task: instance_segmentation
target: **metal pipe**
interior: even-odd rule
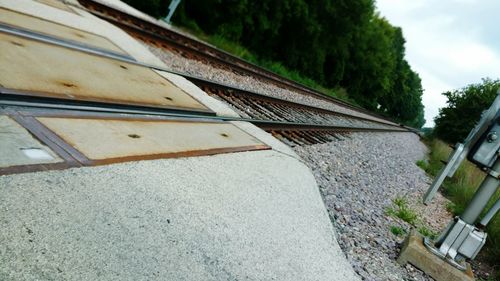
[[[472,199],[463,213],[460,217],[463,221],[469,224],[473,225],[479,216],[486,206],[491,197],[494,195],[499,185],[499,179],[491,174],[497,174],[500,170],[500,156],[496,161],[492,169],[492,172],[488,173],[486,177],[474,195]]]
[[[479,223],[481,227],[483,227],[487,226],[487,225],[499,210],[500,208],[500,199],[498,200],[497,200],[494,206],[490,209]]]
[[[172,0],[168,8],[169,10],[168,14],[164,19],[164,21],[170,24],[171,23],[171,19],[177,7],[181,1],[182,0]]]

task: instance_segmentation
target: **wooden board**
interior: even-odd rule
[[[67,99],[147,106],[161,108],[192,109],[211,112],[203,105],[151,69],[133,64],[118,61],[81,52],[58,46],[11,35],[0,33],[0,85],[5,88],[20,91],[27,91],[29,95]]]
[[[261,149],[268,149],[268,147],[257,139],[229,123],[217,122],[195,122],[164,120],[138,120],[79,118],[49,117],[36,117],[37,120],[93,162],[89,164],[103,164],[122,161],[200,155]]]
[[[108,50],[123,54],[127,54],[125,52],[106,38],[101,36],[80,30],[32,16],[27,15],[2,8],[0,8],[0,22],[13,26],[22,28],[59,38],[77,42],[83,44]]]

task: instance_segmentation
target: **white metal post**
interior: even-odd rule
[[[177,7],[181,1],[182,0],[172,0],[168,8],[169,10],[168,14],[163,20],[168,23],[170,24],[171,22],[171,18],[173,15]]]

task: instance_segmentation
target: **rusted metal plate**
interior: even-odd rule
[[[46,5],[48,5],[52,7],[57,8],[64,11],[74,13],[74,11],[69,7],[65,4],[60,1],[56,0],[36,0],[36,1]]]
[[[102,164],[125,161],[213,154],[218,153],[264,149],[269,147],[232,124],[223,122],[198,122],[171,120],[114,119],[46,117],[35,117],[38,121],[89,159],[90,163],[84,164]]]
[[[10,93],[45,97],[119,104],[145,106],[158,108],[194,110],[206,112],[212,112],[186,93],[152,70],[146,67],[89,54],[54,45],[7,34],[0,33],[0,84],[4,89],[15,90]]]
[[[101,36],[80,30],[56,23],[39,18],[16,12],[6,9],[0,7],[0,22],[16,27],[18,27],[29,30],[75,42],[112,51],[123,54],[127,54],[125,52],[106,38]]]
[[[63,160],[49,148],[33,137],[26,129],[9,117],[4,115],[0,115],[0,168],[13,167],[13,166],[58,163],[63,162]]]

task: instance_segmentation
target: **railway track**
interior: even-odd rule
[[[109,124],[109,120],[130,126],[134,132],[125,134],[126,138],[140,139],[144,128],[153,124],[160,126],[179,123],[179,133],[191,126],[201,126],[224,129],[213,136],[214,147],[203,149],[204,142],[183,142],[180,146],[200,144],[178,155],[208,155],[213,152],[231,152],[264,149],[269,149],[268,145],[252,141],[253,137],[240,138],[243,144],[226,147],[218,147],[242,132],[230,128],[241,126],[237,122],[248,122],[266,131],[290,146],[307,145],[329,142],[347,137],[353,132],[408,132],[407,128],[375,118],[365,117],[268,96],[186,74],[173,72],[157,66],[140,62],[119,50],[114,50],[69,39],[56,32],[45,32],[3,21],[0,24],[0,41],[6,53],[1,63],[18,75],[5,74],[0,87],[0,117],[14,120],[49,147],[61,158],[63,162],[4,167],[0,167],[0,175],[5,174],[98,165],[109,163],[164,157],[175,157],[176,153],[158,154],[102,158],[94,158],[80,151],[74,141],[99,139],[82,136],[68,142],[55,131],[62,133],[68,127],[50,128],[42,122],[70,122],[66,124],[88,124],[99,121],[102,126]],[[220,116],[197,101],[193,104],[189,103],[190,96],[161,76],[162,71],[180,75],[197,86],[209,95],[233,108],[240,117]],[[60,76],[48,76],[39,68],[32,73],[30,68],[33,62],[48,69],[62,68]],[[134,81],[140,87],[133,90],[120,86],[122,81]],[[165,138],[157,140],[159,144],[175,136],[170,131],[161,129]],[[81,68],[79,74],[67,76],[65,72]],[[95,77],[95,73],[110,74],[105,80]],[[112,74],[100,71],[101,67],[109,69]],[[144,127],[134,126],[135,122],[143,122]],[[156,84],[161,84],[162,88],[149,88]],[[26,87],[33,80],[34,88]],[[94,83],[106,88],[94,88]],[[150,103],[158,94],[160,99]],[[112,140],[114,135],[102,138]],[[144,77],[144,72],[154,74]],[[101,131],[103,135],[112,130]],[[214,139],[223,137],[218,142]]]
[[[193,59],[218,68],[231,71],[237,74],[253,77],[265,82],[270,83],[282,88],[297,92],[303,95],[312,96],[373,117],[393,124],[394,122],[386,118],[333,97],[327,96],[312,89],[306,86],[280,76],[272,72],[218,49],[197,40],[188,37],[182,34],[149,21],[136,17],[93,0],[78,0],[88,11],[101,18],[119,27],[134,37],[150,45],[172,52],[176,53],[186,58]]]
[[[241,118],[219,116],[206,112],[189,110],[161,109],[127,104],[93,101],[86,101],[52,97],[34,96],[29,93],[18,92],[0,87],[0,105],[21,108],[43,108],[53,110],[73,111],[75,115],[79,112],[98,112],[104,114],[129,114],[147,116],[155,116],[155,118],[180,118],[194,120],[239,121],[249,122],[263,129],[291,146],[329,142],[351,132],[408,132],[407,129],[398,125],[361,117],[267,96],[183,74],[175,73],[181,75],[201,88],[208,94],[224,102],[236,110],[240,114]],[[1,24],[0,32],[7,34],[51,44],[105,58],[163,71],[171,72],[165,69],[139,62],[130,57],[56,37],[17,27]]]
[[[231,106],[235,110],[244,118],[248,118],[254,120],[260,120],[281,121],[299,123],[313,123],[319,125],[353,127],[380,128],[394,128],[394,125],[379,121],[367,118],[312,106],[305,104],[268,96],[253,92],[237,88],[190,76],[184,76],[189,80],[195,84],[208,94]]]
[[[211,118],[235,121],[249,121],[291,144],[310,144],[328,141],[335,139],[335,134],[353,131],[408,131],[400,127],[382,122],[315,107],[303,104],[266,96],[191,76],[180,74],[203,89],[206,93],[219,99],[233,107],[244,118],[232,118],[211,116]],[[104,105],[99,103],[56,99],[52,98],[31,97],[3,89],[1,97],[3,104],[47,107],[65,109],[92,110],[111,112],[118,112],[155,115],[183,116],[189,118],[196,118],[201,116],[199,112],[168,111],[127,105],[113,104]],[[97,55],[161,70],[168,71],[157,67],[146,65],[136,61],[131,58],[110,52],[96,49],[89,46],[81,45],[61,39],[31,31],[3,25],[0,30],[17,36],[21,36]],[[205,112],[202,118],[208,118]]]

